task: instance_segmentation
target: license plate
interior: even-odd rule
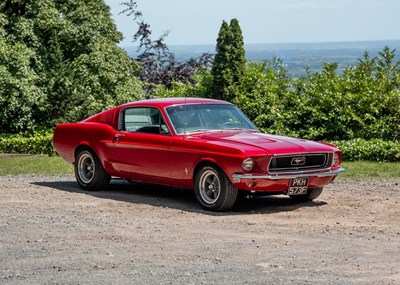
[[[308,185],[308,178],[295,178],[291,180],[290,179],[290,183],[287,194],[290,195],[302,195],[307,193]]]

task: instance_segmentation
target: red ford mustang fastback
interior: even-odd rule
[[[112,176],[132,180],[193,189],[199,202],[204,209],[217,211],[228,210],[234,205],[240,190],[251,195],[261,194],[266,195],[285,194],[298,201],[313,200],[321,194],[323,187],[333,181],[338,174],[345,170],[341,168],[342,152],[330,144],[261,133],[235,105],[220,100],[192,98],[170,98],[138,101],[119,106],[91,117],[79,123],[58,124],[54,132],[53,143],[60,156],[75,166],[75,176],[80,187],[86,190],[97,190],[106,188]]]

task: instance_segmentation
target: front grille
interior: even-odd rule
[[[270,162],[269,168],[269,172],[287,172],[309,170],[315,170],[327,168],[331,166],[332,162],[333,154],[331,153],[313,153],[311,154],[297,154],[277,156],[273,157]]]

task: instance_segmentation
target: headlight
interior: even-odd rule
[[[254,160],[251,158],[247,158],[243,160],[242,165],[242,169],[247,172],[251,171],[252,169],[253,171],[254,165]]]
[[[337,151],[335,154],[334,152],[332,164],[333,167],[338,166],[339,166],[339,165],[341,161],[340,155]]]

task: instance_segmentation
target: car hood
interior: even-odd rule
[[[212,132],[193,134],[189,136],[193,139],[200,139],[212,144],[220,144],[229,145],[240,148],[244,151],[249,148],[254,150],[256,149],[267,154],[290,154],[297,153],[320,152],[332,152],[337,149],[324,143],[282,136],[273,135],[250,131],[215,131]]]

